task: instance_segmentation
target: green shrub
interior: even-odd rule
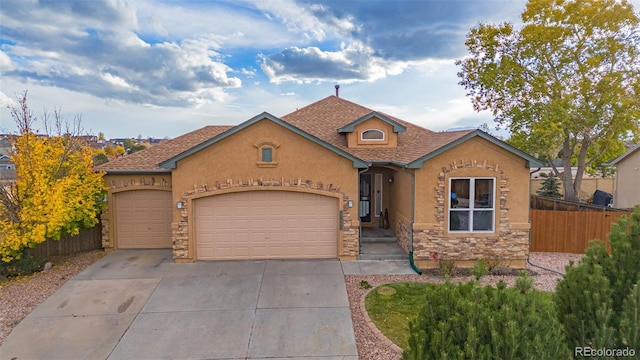
[[[623,216],[612,227],[609,236],[611,255],[607,253],[604,243],[598,240],[591,241],[582,260],[577,266],[570,264],[566,269],[566,274],[557,286],[555,300],[558,316],[566,332],[569,349],[588,346],[595,348],[607,347],[614,348],[629,346],[635,347],[636,353],[640,353],[640,342],[629,342],[629,339],[638,339],[637,331],[639,327],[637,318],[631,318],[639,301],[636,286],[639,281],[640,265],[640,206],[638,206],[630,217]]]
[[[46,261],[45,259],[37,258],[30,255],[24,255],[21,259],[12,261],[7,263],[0,262],[0,276],[7,277],[11,277],[27,275],[37,272],[42,271],[43,268]]]
[[[446,277],[451,277],[455,275],[456,267],[455,262],[454,260],[444,259],[440,259],[438,262],[438,274],[443,277],[448,278]]]
[[[488,270],[487,266],[485,264],[483,259],[481,258],[476,261],[472,269],[472,272],[476,280],[477,281],[478,281],[484,276],[487,274]]]
[[[475,281],[464,284],[455,284],[447,281],[444,285],[427,288],[426,302],[416,319],[410,323],[409,349],[402,354],[404,360],[443,359],[566,359],[570,356],[562,328],[556,319],[551,294],[531,289],[522,292],[517,289],[504,287],[504,283],[497,287],[488,286],[480,287]],[[527,276],[523,273],[521,282],[526,283]]]

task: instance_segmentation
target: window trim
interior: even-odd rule
[[[450,177],[448,183],[447,195],[448,199],[447,220],[447,232],[453,234],[458,234],[481,233],[490,234],[496,232],[496,189],[497,177],[479,176],[480,177],[467,176],[461,176],[459,177]],[[469,180],[469,207],[464,209],[454,210],[451,203],[452,181],[455,180]],[[475,200],[471,199],[475,192],[475,184],[476,180],[486,180],[491,179],[493,184],[492,189],[493,198],[492,201],[492,207],[488,208],[475,208]],[[491,230],[473,230],[473,220],[474,211],[491,211],[492,215],[491,220]],[[467,230],[451,230],[451,217],[452,212],[465,212],[469,214],[469,226]]]
[[[369,129],[362,130],[360,133],[360,140],[364,142],[384,142],[387,140],[385,131],[382,130],[377,128],[367,128]],[[364,138],[364,134],[371,131],[376,131],[382,134],[382,138],[380,139],[366,139]]]
[[[257,150],[257,160],[256,165],[262,168],[277,167],[278,164],[277,159],[277,149],[281,146],[278,142],[272,139],[261,139],[255,143],[254,142],[254,146]],[[271,161],[263,161],[263,149],[270,148],[271,150]]]

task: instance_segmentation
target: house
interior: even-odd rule
[[[436,267],[438,259],[450,259],[465,267],[478,258],[498,258],[513,266],[524,267],[529,247],[529,168],[543,166],[538,160],[479,130],[435,132],[343,99],[335,94],[281,117],[264,112],[236,126],[207,126],[147,149],[99,166],[108,188],[108,206],[102,217],[104,248],[172,248],[175,261],[280,258],[329,258],[354,259],[359,254],[361,229],[380,226],[380,217],[385,217],[399,244],[419,268]]]
[[[630,148],[628,151],[608,163],[607,165],[616,167],[616,175],[613,205],[616,208],[632,208],[637,205],[640,205],[640,142]]]

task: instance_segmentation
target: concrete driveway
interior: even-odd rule
[[[0,349],[0,359],[286,359],[357,359],[357,352],[341,263],[336,260],[199,262],[191,264],[175,264],[170,250],[119,250],[109,254],[69,281],[36,309],[15,328]]]

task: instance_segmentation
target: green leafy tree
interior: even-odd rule
[[[542,183],[541,188],[535,192],[539,195],[547,197],[556,198],[561,198],[562,196],[559,191],[560,184],[554,174],[549,174]]]
[[[27,106],[27,96],[26,92],[18,99],[18,107],[10,107],[11,114],[20,132],[14,143],[15,151],[10,157],[16,165],[16,180],[8,186],[0,186],[0,255],[4,262],[21,259],[25,248],[32,247],[48,239],[59,239],[64,234],[76,235],[80,229],[93,227],[97,222],[96,216],[102,211],[105,190],[101,173],[93,172],[92,149],[77,136],[81,131],[80,117],[72,125],[63,121],[60,111],[53,112],[53,122],[44,114],[44,125],[47,135],[37,135],[33,127],[37,119]]]
[[[129,154],[145,149],[147,147],[140,143],[141,139],[141,135],[139,140],[137,142],[132,139],[127,138],[123,140],[123,147],[127,150],[125,151]]]
[[[558,317],[565,331],[569,348],[589,346],[596,348],[616,348],[630,346],[640,355],[640,319],[638,284],[640,280],[640,219],[640,205],[629,217],[623,216],[612,228],[609,238],[611,246],[611,256],[607,253],[604,243],[598,240],[592,241],[587,249],[585,256],[577,266],[571,264],[566,269],[566,274],[557,286],[555,300]]]
[[[629,1],[601,0],[529,0],[522,15],[523,28],[515,29],[513,24],[480,24],[470,30],[466,43],[470,56],[458,61],[460,82],[467,90],[476,111],[491,110],[499,126],[509,129],[511,134],[510,143],[541,158],[552,160],[559,156],[563,162],[563,172],[551,163],[554,173],[562,179],[565,198],[575,200],[578,195],[586,167],[593,167],[622,153],[625,140],[640,137],[640,50],[639,19]],[[571,178],[571,165],[578,166],[575,178]]]

